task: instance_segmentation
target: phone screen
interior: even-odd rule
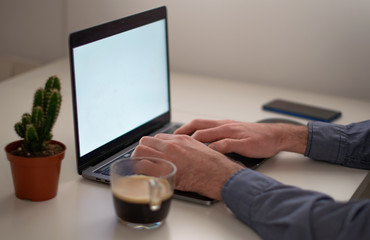
[[[293,116],[319,121],[330,122],[340,117],[342,112],[335,110],[327,109],[310,105],[292,102],[285,100],[277,99],[263,105],[264,110],[272,111]]]

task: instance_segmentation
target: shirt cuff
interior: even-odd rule
[[[256,197],[268,189],[275,187],[278,185],[282,185],[281,183],[271,178],[251,169],[246,168],[237,172],[231,177],[228,180],[223,187],[221,194],[222,194],[222,198],[227,207],[240,219],[250,226],[251,223],[251,218],[253,207],[254,202]]]
[[[309,122],[308,125],[309,134],[308,137],[308,141],[306,151],[304,155],[313,159],[318,160],[339,164],[343,163],[345,157],[347,142],[347,137],[346,133],[345,126],[336,124],[321,122]]]

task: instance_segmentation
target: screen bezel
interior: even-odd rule
[[[98,164],[103,160],[128,147],[139,140],[142,136],[147,135],[158,129],[171,121],[171,104],[169,90],[168,93],[168,102],[169,110],[163,114],[148,122],[125,134],[82,156],[80,156],[80,149],[78,124],[77,103],[74,66],[73,51],[74,48],[118,34],[164,19],[165,24],[165,31],[167,63],[167,79],[168,89],[170,89],[170,78],[168,40],[167,11],[165,6],[116,20],[96,26],[76,32],[70,34],[69,41],[69,49],[72,89],[73,111],[76,154],[77,160],[77,169],[79,174],[88,167]]]

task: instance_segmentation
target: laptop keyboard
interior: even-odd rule
[[[182,126],[180,125],[175,125],[173,126],[162,133],[171,134],[177,129]]]
[[[134,149],[132,149],[108,164],[96,170],[95,169],[95,173],[102,174],[108,176],[110,175],[110,168],[111,164],[117,160],[131,157],[132,152],[133,154]],[[165,131],[163,133],[171,134],[182,125],[175,125]]]
[[[95,173],[103,174],[104,175],[109,176],[110,174],[110,168],[111,164],[117,160],[121,159],[128,158],[130,157],[134,150],[135,149],[132,149],[116,159],[108,164],[96,170]]]

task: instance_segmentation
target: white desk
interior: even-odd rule
[[[169,216],[164,226],[154,231],[134,231],[123,226],[116,220],[109,186],[82,179],[76,172],[69,65],[66,58],[51,64],[0,83],[0,99],[1,123],[0,146],[3,150],[7,143],[18,138],[13,129],[14,123],[19,120],[23,112],[30,111],[33,94],[36,88],[42,86],[49,76],[56,74],[62,79],[63,102],[60,116],[54,129],[55,139],[64,142],[68,148],[62,167],[57,198],[43,202],[33,202],[20,200],[15,197],[9,164],[2,149],[0,165],[0,231],[2,239],[87,239],[91,240],[98,239],[214,239],[260,239],[250,228],[239,221],[220,203],[207,207],[180,201],[174,199]],[[320,105],[324,103],[326,107],[342,110],[343,116],[337,123],[345,124],[370,118],[370,102],[262,86],[244,83],[179,74],[171,74],[173,121],[187,122],[195,118],[230,119],[245,121],[254,121],[270,117],[279,117],[279,115],[260,110],[262,104],[277,97]],[[326,193],[338,200],[349,200],[369,172],[314,161],[296,154],[282,152],[267,162],[257,170],[285,183]]]

